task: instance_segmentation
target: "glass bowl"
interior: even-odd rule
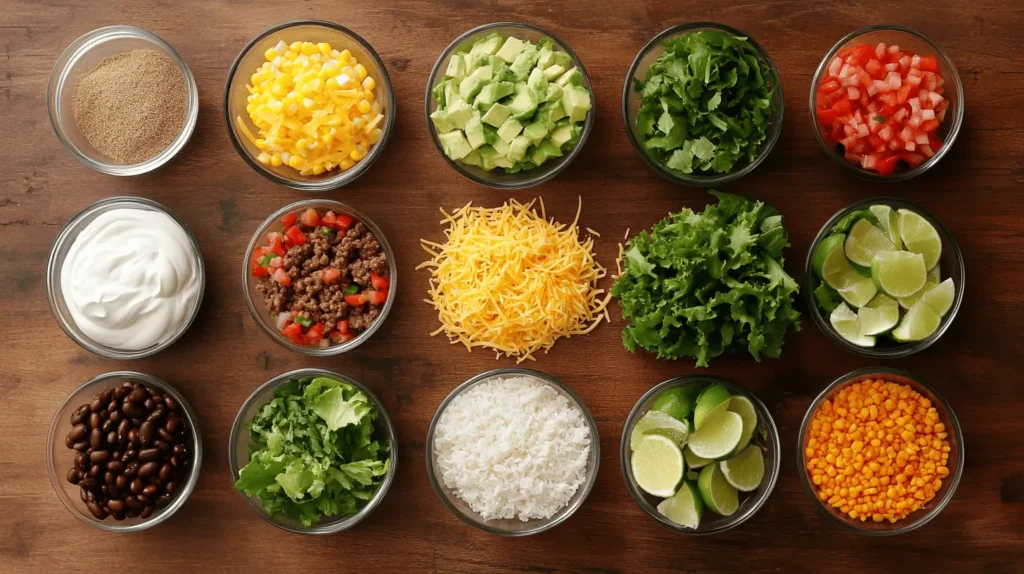
[[[826,222],[811,244],[805,264],[804,292],[809,313],[814,323],[833,343],[849,352],[865,357],[886,359],[906,357],[930,347],[948,330],[962,304],[966,275],[963,256],[951,232],[933,215],[922,207],[908,201],[886,197],[879,197],[858,202],[839,211]],[[949,276],[953,279],[955,295],[953,304],[934,333],[923,340],[903,343],[896,342],[884,336],[876,337],[876,347],[863,347],[853,344],[836,333],[830,322],[818,305],[813,292],[819,282],[813,270],[813,255],[819,244],[831,234],[832,227],[843,217],[850,213],[877,204],[884,204],[896,209],[906,208],[920,214],[936,229],[942,242],[942,253],[939,263],[943,281]]]
[[[495,22],[471,29],[458,37],[443,51],[434,66],[427,82],[425,98],[425,115],[428,131],[440,155],[457,173],[478,184],[498,189],[515,190],[537,186],[554,178],[572,163],[582,150],[592,130],[596,108],[596,100],[590,80],[582,62],[568,45],[557,36],[541,28],[522,22]],[[430,117],[437,107],[432,97],[432,91],[443,79],[450,56],[457,50],[470,48],[474,42],[491,33],[497,33],[504,37],[512,35],[535,43],[544,38],[551,40],[557,49],[569,55],[573,64],[581,73],[584,85],[591,93],[591,109],[583,123],[583,130],[576,146],[561,157],[550,159],[534,169],[509,174],[498,168],[488,172],[478,167],[466,165],[450,159],[444,151]]]
[[[887,536],[903,534],[919,528],[937,516],[951,501],[963,471],[964,463],[964,441],[959,422],[948,403],[930,386],[918,378],[904,371],[879,367],[856,370],[840,377],[823,390],[810,405],[802,421],[798,438],[797,464],[800,478],[808,494],[820,510],[834,522],[861,534],[872,536]],[[846,385],[878,378],[909,386],[931,401],[938,413],[941,422],[946,426],[950,451],[947,463],[950,473],[944,480],[935,497],[922,509],[895,523],[856,520],[827,505],[819,499],[810,478],[805,459],[805,452],[812,416],[822,402],[833,397]]]
[[[153,355],[170,346],[182,336],[193,323],[200,309],[206,284],[206,277],[202,254],[194,235],[185,224],[166,207],[153,200],[131,196],[115,196],[98,201],[80,211],[69,220],[55,240],[48,259],[46,281],[47,297],[51,311],[60,326],[69,337],[85,349],[100,356],[115,359],[137,359]],[[122,350],[102,344],[91,339],[76,325],[64,299],[61,283],[61,274],[65,259],[76,239],[89,223],[105,212],[125,208],[163,212],[178,224],[189,238],[193,249],[199,287],[199,294],[193,307],[186,319],[173,334],[160,343],[141,350]]]
[[[688,186],[713,187],[724,185],[737,180],[751,172],[764,161],[775,145],[781,133],[784,110],[784,96],[778,70],[768,53],[749,35],[723,24],[711,22],[695,22],[676,25],[661,32],[648,42],[638,53],[627,72],[622,94],[622,112],[627,134],[634,148],[652,170],[672,182]],[[768,68],[770,73],[766,79],[769,90],[773,90],[772,95],[773,112],[768,128],[767,139],[763,142],[756,158],[747,164],[740,165],[730,173],[709,175],[687,174],[669,169],[650,156],[642,143],[636,125],[636,121],[640,106],[639,94],[634,90],[635,82],[644,80],[648,70],[655,60],[665,52],[663,41],[708,29],[722,31],[735,36],[746,37]]]
[[[58,138],[71,155],[90,168],[102,173],[118,176],[135,176],[153,171],[167,163],[186,145],[196,125],[199,107],[197,85],[187,65],[174,49],[162,39],[148,31],[128,25],[117,25],[96,29],[78,38],[65,49],[55,63],[50,76],[47,91],[47,107],[51,124]],[[165,150],[144,162],[132,164],[119,163],[96,150],[88,141],[76,123],[74,115],[73,97],[79,77],[93,69],[106,57],[137,49],[151,49],[165,54],[177,65],[184,78],[188,93],[186,117],[179,134]]]
[[[351,515],[332,519],[324,519],[308,528],[292,518],[280,515],[270,516],[263,508],[259,498],[251,497],[239,492],[251,509],[262,519],[278,528],[294,533],[316,535],[332,534],[350,529],[366,518],[383,500],[395,477],[398,460],[396,430],[383,404],[369,388],[348,376],[334,371],[317,368],[302,368],[280,374],[261,385],[246,399],[235,418],[230,432],[228,448],[232,487],[239,477],[242,468],[248,464],[250,435],[244,424],[251,421],[257,412],[274,397],[275,389],[290,380],[311,376],[323,376],[348,383],[366,395],[379,414],[374,435],[387,440],[390,446],[390,466],[376,492],[363,508]]]
[[[197,415],[183,395],[170,385],[157,377],[135,371],[117,371],[100,375],[78,386],[59,406],[50,425],[47,442],[48,451],[47,458],[48,471],[53,488],[64,506],[79,519],[99,529],[112,532],[135,532],[151,528],[167,520],[184,505],[194,489],[198,480],[202,458],[202,438]],[[95,394],[118,386],[125,381],[142,383],[159,389],[166,395],[171,397],[181,405],[191,436],[191,468],[187,477],[167,506],[156,509],[148,519],[128,518],[122,521],[108,520],[98,520],[86,508],[81,499],[79,487],[68,482],[66,476],[68,469],[73,468],[76,451],[66,448],[65,437],[72,427],[70,417],[81,405],[89,403]]]
[[[229,138],[240,156],[257,173],[278,184],[301,191],[319,193],[339,188],[353,181],[367,170],[381,155],[394,129],[396,118],[396,102],[389,76],[383,62],[374,49],[358,34],[341,25],[321,20],[295,20],[276,25],[259,34],[242,49],[229,70],[224,94],[224,113]],[[380,140],[369,148],[367,155],[348,170],[335,169],[320,175],[302,176],[298,171],[286,165],[275,167],[261,164],[257,159],[261,151],[244,135],[239,133],[236,118],[241,117],[249,129],[256,133],[246,110],[249,92],[246,86],[253,72],[263,64],[265,51],[280,41],[288,43],[295,41],[328,42],[337,50],[348,49],[357,60],[367,68],[368,74],[376,80],[375,98],[383,109],[384,119],[383,134]]]
[[[600,459],[599,433],[595,421],[586,406],[573,390],[551,375],[527,369],[517,368],[499,368],[476,375],[455,388],[440,404],[431,421],[426,440],[426,462],[428,478],[437,495],[450,512],[464,522],[485,532],[508,537],[523,537],[547,531],[568,519],[581,507],[596,482]],[[547,519],[532,519],[525,522],[517,518],[485,520],[444,484],[433,447],[436,428],[441,416],[454,398],[480,383],[497,378],[504,378],[512,376],[523,376],[532,377],[547,383],[579,409],[586,421],[590,431],[591,445],[586,471],[586,479],[563,508]]]
[[[310,199],[292,203],[280,209],[268,217],[255,232],[247,247],[243,261],[243,276],[242,281],[244,298],[251,314],[258,326],[276,342],[290,350],[312,356],[321,357],[336,355],[352,350],[367,341],[383,324],[394,304],[397,288],[397,267],[393,252],[384,235],[374,222],[355,209],[337,201],[316,199]],[[373,233],[387,257],[390,276],[387,299],[379,315],[369,327],[347,342],[321,347],[295,344],[278,329],[273,318],[263,304],[262,296],[256,289],[257,280],[251,274],[250,263],[254,249],[264,243],[267,233],[284,231],[281,219],[286,215],[292,213],[299,214],[310,207],[319,210],[331,210],[338,214],[350,215],[357,222],[361,222]]]
[[[656,385],[641,397],[627,417],[623,430],[620,447],[620,463],[628,491],[635,501],[646,514],[663,525],[682,534],[695,535],[717,534],[735,528],[756,514],[768,499],[777,481],[781,465],[781,450],[778,431],[770,412],[757,396],[732,381],[719,377],[703,375],[692,375],[673,378]],[[671,388],[695,385],[705,386],[712,384],[722,384],[734,395],[741,395],[749,399],[754,406],[758,417],[758,427],[764,434],[765,475],[757,489],[749,493],[741,493],[742,499],[736,512],[729,516],[720,516],[706,509],[697,529],[686,528],[673,522],[658,512],[657,505],[661,499],[648,494],[638,487],[632,471],[630,439],[634,426],[651,408],[658,395]],[[754,440],[759,432],[755,429]]]
[[[946,155],[960,131],[964,115],[963,86],[956,69],[948,55],[937,45],[924,35],[912,29],[894,25],[877,25],[857,30],[844,37],[825,55],[814,74],[810,89],[809,108],[811,121],[816,139],[826,155],[848,171],[861,178],[873,181],[906,181],[931,169]],[[933,156],[915,168],[904,169],[893,174],[884,176],[849,162],[836,149],[829,146],[818,124],[816,113],[816,89],[827,72],[830,61],[843,48],[855,44],[876,45],[880,42],[898,45],[902,48],[909,48],[919,55],[933,55],[937,58],[940,74],[945,79],[943,96],[950,102],[946,117],[937,130],[943,144]]]

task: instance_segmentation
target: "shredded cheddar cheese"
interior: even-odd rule
[[[603,320],[609,320],[607,305],[611,296],[597,286],[607,272],[594,258],[592,236],[581,242],[578,225],[581,203],[573,223],[568,226],[547,219],[542,200],[539,215],[532,202],[525,204],[512,200],[498,208],[473,207],[470,203],[449,215],[443,210],[446,240],[444,245],[421,239],[422,246],[432,258],[416,268],[431,268],[429,303],[436,309],[442,326],[430,335],[445,333],[452,343],[461,343],[471,351],[473,347],[485,347],[523,362],[539,350],[548,351],[558,338],[589,333]]]

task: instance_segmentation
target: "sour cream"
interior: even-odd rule
[[[103,213],[87,225],[74,241],[63,263],[61,274],[61,287],[64,300],[77,327],[90,339],[105,346],[127,351],[146,349],[169,340],[188,319],[199,298],[199,268],[194,247],[183,228],[164,212],[131,208],[120,208]]]

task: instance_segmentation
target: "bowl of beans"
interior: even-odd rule
[[[852,372],[837,379],[818,395],[803,418],[798,441],[798,465],[801,479],[811,497],[830,520],[861,534],[876,536],[903,534],[919,528],[936,517],[951,502],[964,467],[963,436],[957,419],[948,403],[929,385],[907,372],[883,368],[869,368]]]
[[[326,200],[304,200],[285,206],[267,218],[250,241],[243,264],[243,283],[246,302],[255,322],[279,344],[291,350],[313,356],[331,356],[351,350],[365,342],[379,329],[393,306],[397,271],[393,252],[380,229],[366,216],[343,203]]]
[[[48,469],[52,484],[62,503],[78,518],[100,529],[115,532],[134,532],[152,527],[168,519],[185,503],[197,483],[202,456],[202,439],[195,412],[179,392],[157,377],[133,371],[119,371],[100,375],[82,384],[66,398],[56,412],[49,431]]]

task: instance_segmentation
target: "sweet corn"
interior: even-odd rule
[[[329,43],[295,42],[288,44],[280,42],[263,52],[265,60],[251,75],[246,110],[250,124],[240,116],[235,119],[239,130],[260,152],[257,158],[261,164],[276,166],[286,165],[306,175],[319,175],[337,168],[347,170],[366,157],[371,147],[381,141],[384,111],[375,94],[377,83],[364,66],[358,63],[349,50],[337,51]]]

